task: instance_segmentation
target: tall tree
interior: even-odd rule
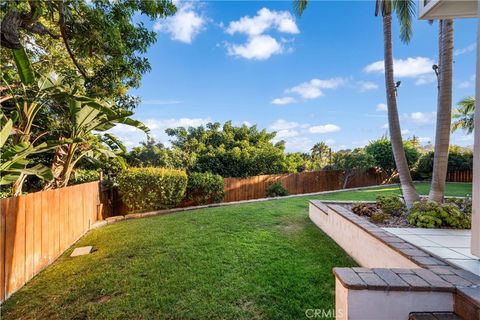
[[[64,76],[80,74],[83,79],[89,97],[123,97],[130,87],[139,87],[141,75],[150,70],[149,60],[144,56],[146,50],[156,41],[156,33],[148,28],[141,22],[135,23],[134,15],[142,16],[154,20],[174,14],[176,9],[171,0],[136,0],[124,1],[86,0],[58,1],[36,0],[19,0],[15,1],[2,1],[0,5],[0,32],[2,52],[11,54],[2,54],[2,59],[8,57],[17,68],[23,84],[33,82],[35,72],[46,74],[53,70],[41,70],[41,67],[55,66],[57,72]],[[30,60],[35,61],[35,71],[33,72]]]
[[[394,157],[400,180],[404,198],[407,206],[409,207],[420,198],[415,189],[404,150],[399,118],[396,98],[398,85],[394,80],[393,57],[392,28],[392,12],[396,13],[400,26],[400,37],[403,42],[409,43],[412,33],[412,18],[415,12],[415,1],[411,0],[376,0],[375,16],[381,11],[383,20],[384,46],[384,61],[388,117],[390,136]],[[307,7],[309,0],[294,0],[294,8],[298,16],[301,15]]]
[[[452,115],[455,120],[452,125],[452,131],[455,131],[459,129],[463,129],[466,134],[471,134],[474,129],[474,121],[475,103],[475,99],[472,95],[471,97],[467,97],[463,99],[459,102],[454,114]]]
[[[393,54],[392,31],[392,12],[395,12],[400,23],[400,39],[407,44],[410,40],[412,32],[411,25],[411,19],[414,14],[415,2],[410,0],[376,0],[375,16],[381,11],[382,15],[384,42],[384,63],[387,105],[388,111],[388,120],[391,144],[405,202],[407,207],[411,207],[413,203],[419,199],[419,197],[413,183],[404,149],[398,113],[397,102],[396,96],[399,83],[395,83],[394,77]]]
[[[439,61],[437,69],[438,87],[436,131],[434,153],[434,162],[431,185],[429,196],[429,200],[442,203],[444,199],[444,195],[448,163],[451,127],[452,109],[452,85],[453,63],[453,19],[439,20]]]
[[[319,142],[314,145],[311,149],[311,156],[313,160],[314,161],[320,164],[320,166],[324,166],[328,164],[331,160],[332,155],[332,151],[330,147],[324,142]]]

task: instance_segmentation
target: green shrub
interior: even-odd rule
[[[187,183],[187,174],[182,170],[147,167],[145,168],[130,168],[121,172],[117,179],[119,192],[125,205],[133,212],[141,212],[171,208],[179,204],[185,194]]]
[[[70,177],[69,181],[69,185],[73,185],[90,182],[97,181],[100,179],[100,173],[96,170],[77,169],[74,172]]]
[[[473,166],[473,156],[472,151],[456,146],[451,146],[449,149],[448,165],[447,170],[448,172],[461,171],[472,170]],[[421,156],[418,160],[413,169],[413,175],[414,179],[424,180],[431,179],[432,175],[434,158],[434,151],[429,151]]]
[[[445,199],[445,202],[454,205],[463,212],[470,215],[472,214],[472,198],[470,197],[467,197],[463,198],[449,198]]]
[[[288,192],[283,186],[280,182],[276,182],[271,184],[266,188],[266,193],[267,197],[276,197],[287,196],[288,194]]]
[[[379,208],[385,213],[389,215],[398,216],[402,215],[406,210],[406,206],[405,205],[398,196],[394,195],[389,195],[385,196],[377,196],[376,201],[378,208]]]
[[[434,202],[424,200],[415,202],[407,219],[409,223],[418,227],[435,228],[444,227],[448,227],[456,229],[467,229],[471,227],[471,213],[463,212],[456,206],[452,204],[442,204],[440,205]]]
[[[186,192],[186,199],[200,205],[212,203],[222,202],[224,197],[224,182],[223,178],[219,175],[211,173],[192,173],[188,175],[188,180]]]
[[[376,223],[380,223],[385,221],[389,219],[390,217],[390,215],[384,212],[380,211],[373,213],[370,218],[371,222]]]

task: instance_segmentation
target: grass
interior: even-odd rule
[[[125,221],[90,232],[70,249],[52,265],[38,275],[2,305],[1,319],[83,319],[87,318],[110,319],[143,319],[151,318],[174,319],[182,318],[291,319],[305,318],[305,309],[334,309],[334,278],[330,269],[336,266],[355,266],[354,261],[308,219],[308,199],[339,200],[374,200],[378,194],[400,194],[399,187],[382,187],[360,191],[349,191],[320,195],[197,210],[143,219]],[[471,184],[454,183],[447,186],[447,195],[463,196],[471,193]],[[74,247],[93,245],[96,251],[89,255],[73,258],[68,257]],[[428,184],[421,183],[416,185],[421,194],[428,194]]]
[[[73,247],[93,245],[96,251],[89,255],[73,258],[68,257],[73,248],[67,251],[59,260],[42,272],[3,304],[2,319],[114,319],[218,319],[304,319],[306,309],[334,309],[334,278],[331,269],[336,266],[355,266],[354,261],[309,220],[305,197],[266,202],[205,209],[149,218],[121,222],[90,232]]]
[[[326,194],[309,197],[309,199],[328,200],[337,200],[360,201],[374,201],[378,195],[401,195],[401,190],[399,186],[391,186],[389,187],[381,187],[356,191],[345,191]],[[472,183],[447,183],[445,195],[448,196],[458,197],[471,195],[472,191]],[[430,184],[425,182],[415,183],[417,191],[422,195],[428,195]]]

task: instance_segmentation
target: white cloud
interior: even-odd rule
[[[406,59],[394,59],[394,72],[396,77],[412,78],[416,78],[420,76],[430,74],[434,74],[433,72],[432,66],[435,62],[431,59],[426,57],[410,57]],[[368,65],[364,69],[365,72],[370,73],[384,73],[384,61],[380,60]]]
[[[165,133],[165,129],[169,128],[184,127],[191,127],[189,126],[197,127],[211,122],[211,118],[186,118],[156,119],[150,118],[152,119],[141,120],[150,130],[150,135],[155,138],[159,142],[161,142],[168,146],[170,137]],[[119,137],[127,147],[133,147],[146,140],[146,134],[142,131],[133,127],[121,124],[119,124],[109,130],[109,132]]]
[[[273,123],[269,125],[269,129],[277,131],[281,130],[285,130],[297,128],[301,126],[299,123],[295,122],[290,122],[282,119],[278,119]]]
[[[328,133],[337,132],[341,130],[342,129],[338,126],[333,124],[327,124],[325,125],[312,126],[309,128],[309,132],[312,133],[321,133],[319,134]]]
[[[425,144],[430,143],[432,141],[430,137],[418,137],[419,142]]]
[[[280,105],[284,105],[294,103],[296,102],[296,99],[292,97],[287,96],[285,97],[272,99],[271,104]]]
[[[473,74],[469,79],[460,83],[459,83],[458,87],[461,88],[470,88],[474,86],[475,80],[475,75]]]
[[[435,74],[425,74],[418,77],[415,82],[415,85],[420,85],[429,84],[434,82],[437,81],[437,78]]]
[[[172,16],[159,20],[155,23],[153,28],[155,31],[169,34],[172,40],[176,40],[188,44],[192,43],[193,39],[204,29],[207,22],[206,18],[196,12],[193,3],[182,3],[177,4],[177,12]]]
[[[407,135],[412,132],[409,131],[411,130],[406,129],[402,130],[401,131],[401,135]]]
[[[286,138],[298,136],[299,134],[299,132],[295,130],[284,129],[276,132],[276,138],[283,139],[281,138]]]
[[[416,124],[421,125],[430,124],[435,123],[436,119],[436,112],[414,112],[412,113],[403,115],[403,118],[408,120]]]
[[[359,81],[357,82],[358,90],[361,92],[363,92],[376,89],[378,88],[378,85],[375,83],[367,81]]]
[[[232,35],[236,33],[241,33],[250,36],[258,36],[270,29],[275,29],[280,32],[294,34],[298,34],[299,30],[292,15],[286,11],[271,11],[267,8],[263,8],[258,11],[255,17],[245,16],[236,21],[230,22],[226,30],[228,34]]]
[[[278,40],[270,35],[264,34],[268,31],[274,30],[281,33],[294,34],[298,34],[299,30],[293,17],[288,11],[272,11],[266,8],[261,8],[254,17],[245,16],[235,21],[231,21],[225,31],[228,34],[233,35],[237,33],[243,34],[247,36],[247,41],[242,44],[235,44],[226,42],[225,46],[229,55],[248,59],[265,60],[276,54],[280,54],[286,52],[291,52],[293,48],[286,48],[284,44],[290,41],[287,39]]]
[[[456,139],[459,141],[466,142],[473,142],[474,140],[474,135],[472,134],[468,134],[470,135],[462,135]]]
[[[330,145],[330,146],[335,144],[335,140],[333,139],[326,139],[325,142],[326,144]]]
[[[386,123],[384,124],[383,124],[381,128],[384,129],[389,129],[389,125],[390,124]]]
[[[325,80],[317,79],[313,79],[307,82],[302,83],[296,86],[286,90],[287,93],[296,93],[304,99],[314,99],[324,95],[322,89],[334,89],[344,84],[345,80],[342,78],[332,78]]]
[[[195,127],[207,124],[208,122],[212,122],[210,118],[180,118],[178,119],[173,118],[169,119],[148,119],[143,123],[151,129],[162,128],[189,127]]]
[[[376,107],[376,111],[380,111],[385,112],[383,111],[388,111],[388,108],[386,104],[384,103],[379,103]]]
[[[456,56],[464,54],[475,50],[476,48],[476,44],[474,43],[471,44],[463,48],[456,49],[454,52],[455,57]]]
[[[296,151],[303,152],[309,152],[314,143],[312,140],[306,137],[294,137],[294,138],[286,140],[285,146],[287,151],[292,152],[298,152]]]
[[[242,57],[247,59],[264,60],[268,59],[273,55],[282,53],[284,49],[282,44],[272,37],[268,35],[257,35],[259,36],[254,36],[248,39],[247,43],[240,45],[227,43],[226,45],[228,54],[232,56]]]

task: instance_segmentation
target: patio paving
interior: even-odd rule
[[[470,246],[471,230],[437,229],[415,228],[382,228],[385,230],[409,242],[414,245],[423,249],[438,257],[443,259],[461,268],[480,276],[480,258],[474,256],[470,254]]]

